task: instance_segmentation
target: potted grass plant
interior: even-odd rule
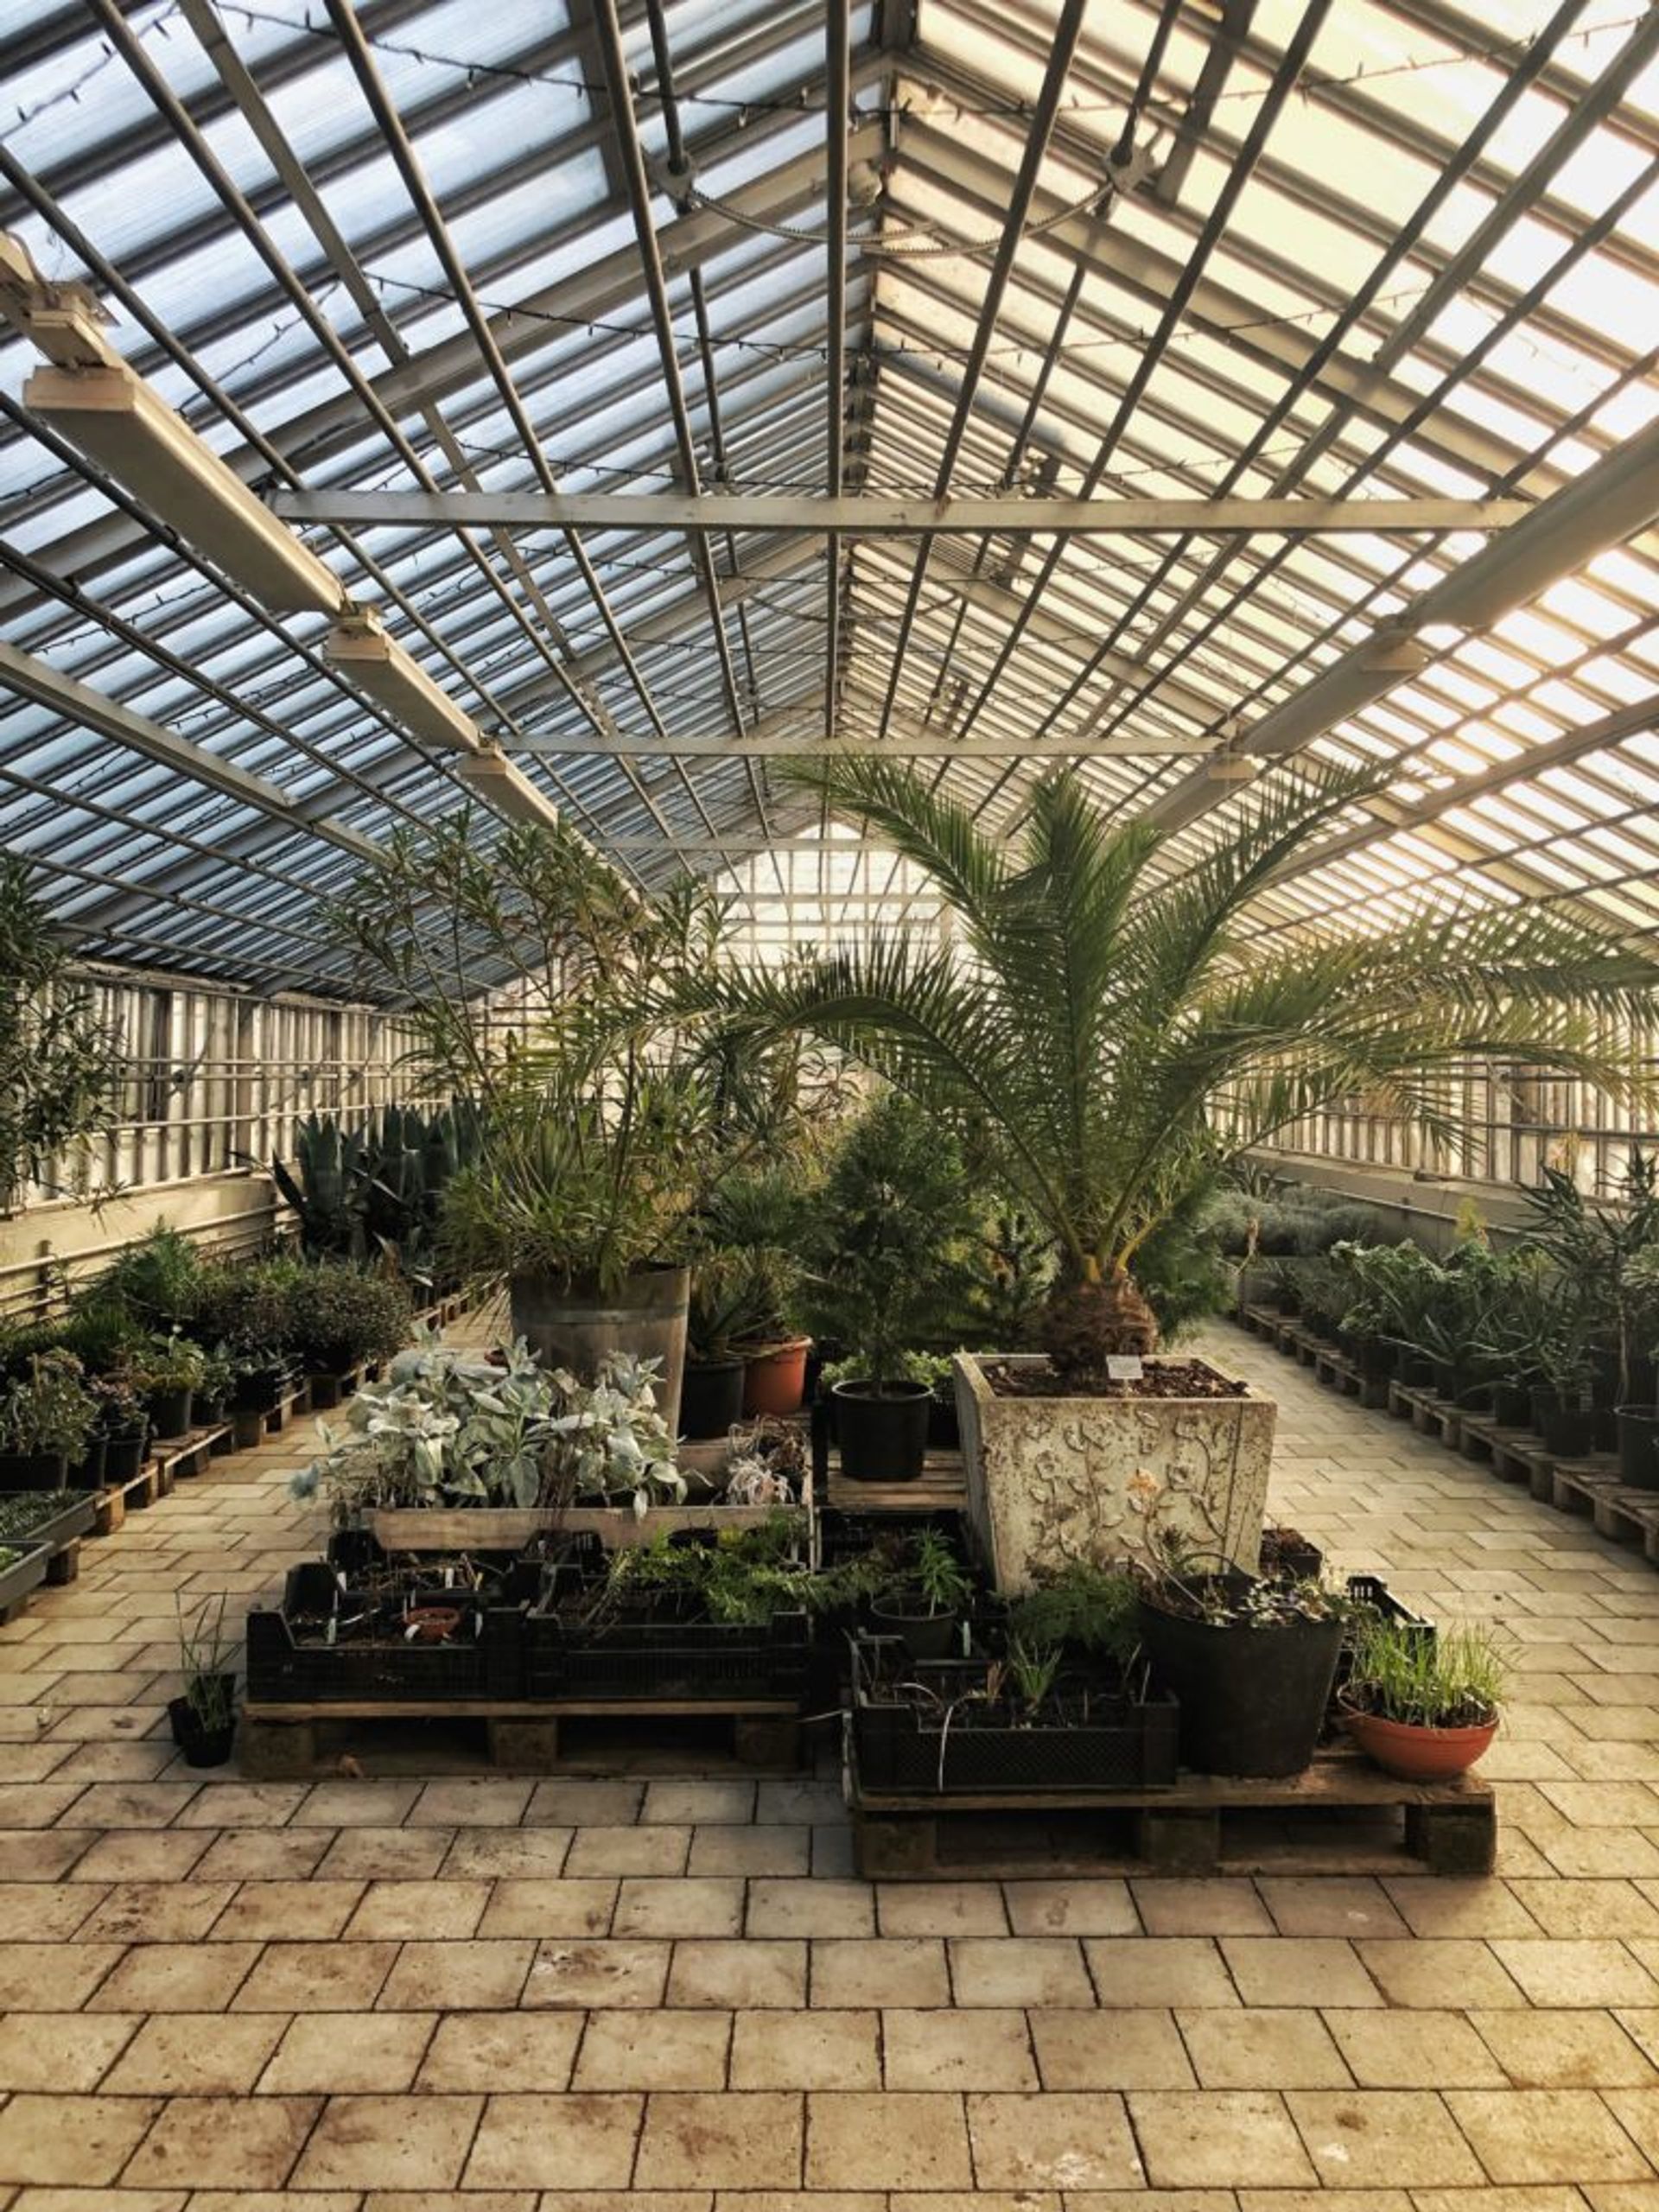
[[[1373,1617],[1360,1618],[1353,1636],[1351,1669],[1338,1702],[1347,1729],[1358,1747],[1387,1771],[1409,1782],[1445,1781],[1465,1771],[1489,1750],[1499,1724],[1507,1669],[1494,1632],[1482,1626],[1443,1626],[1434,1638],[1426,1638],[1408,1625]]]
[[[1274,878],[1372,787],[1370,779],[1309,768],[1228,798],[1222,834],[1177,866],[1165,849],[1175,829],[1099,801],[1081,773],[1058,769],[1033,785],[1012,838],[903,763],[851,755],[791,769],[819,799],[922,871],[952,920],[951,931],[887,934],[779,973],[756,967],[717,979],[705,998],[764,1036],[795,1026],[843,1046],[923,1103],[943,1128],[971,1131],[994,1186],[1019,1199],[1049,1231],[1061,1260],[1041,1320],[1045,1359],[1029,1367],[963,1356],[957,1369],[969,1498],[1000,1585],[1016,1591],[1067,1552],[1110,1556],[1122,1534],[1128,1485],[1141,1470],[1197,1495],[1191,1527],[1210,1520],[1205,1492],[1224,1486],[1236,1509],[1222,1545],[1231,1564],[1254,1563],[1265,1498],[1274,1408],[1250,1390],[1212,1389],[1213,1362],[1158,1362],[1159,1321],[1135,1276],[1150,1236],[1195,1190],[1294,1121],[1363,1092],[1381,1110],[1448,1135],[1459,1126],[1429,1075],[1484,1052],[1588,1076],[1623,1098],[1654,1095],[1630,1041],[1659,1006],[1659,965],[1615,935],[1537,904],[1421,915],[1395,929],[1281,944],[1255,931],[1249,909]],[[1139,1378],[1117,1382],[1111,1359],[1141,1361]]]
[[[224,1765],[231,1756],[236,1725],[235,1673],[227,1662],[227,1643],[224,1633],[225,1599],[221,1594],[217,1600],[205,1599],[193,1617],[186,1618],[181,1599],[176,1600],[181,1693],[168,1702],[168,1713],[173,1738],[189,1767],[204,1769]]]

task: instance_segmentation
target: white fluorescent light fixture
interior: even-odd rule
[[[477,755],[486,743],[477,725],[401,646],[387,637],[375,615],[361,613],[334,624],[325,643],[325,657],[379,702],[407,732],[426,741]]]
[[[86,368],[41,367],[29,376],[23,391],[24,404],[55,427],[194,546],[273,610],[337,613],[346,603],[346,591],[328,567],[271,514],[235,473],[130,367],[117,365]]]
[[[518,820],[551,828],[560,820],[557,806],[497,747],[491,745],[459,764],[462,781],[486,798],[499,812]]]

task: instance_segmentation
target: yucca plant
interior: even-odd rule
[[[1253,902],[1368,786],[1355,778],[1301,769],[1282,794],[1242,800],[1229,831],[1183,868],[1157,822],[1114,814],[1070,771],[1046,775],[1031,792],[1017,833],[979,822],[907,767],[864,755],[796,771],[827,805],[924,871],[956,919],[952,934],[891,932],[781,974],[753,969],[725,976],[715,1001],[760,1035],[801,1027],[851,1052],[952,1125],[973,1131],[996,1179],[1052,1231],[1062,1262],[1044,1317],[1043,1341],[1058,1369],[1081,1380],[1101,1376],[1109,1353],[1153,1349],[1157,1325],[1134,1279],[1137,1254],[1197,1185],[1297,1119],[1357,1096],[1446,1140],[1463,1133],[1445,1072],[1473,1056],[1494,1054],[1586,1077],[1624,1098],[1647,1089],[1630,1038],[1659,1008],[1659,965],[1582,921],[1535,906],[1429,913],[1390,931],[1338,937],[1255,933],[1247,918]]]

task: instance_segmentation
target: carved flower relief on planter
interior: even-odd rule
[[[998,1396],[986,1385],[980,1363],[963,1355],[957,1359],[969,1506],[1002,1590],[1027,1587],[1034,1573],[1081,1560],[1103,1564],[1144,1550],[1147,1521],[1137,1485],[1156,1495],[1158,1528],[1221,1560],[1253,1569],[1258,1555],[1275,1413],[1272,1402],[1249,1395],[1178,1400]]]

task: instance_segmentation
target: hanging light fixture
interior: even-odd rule
[[[325,643],[325,658],[377,700],[407,732],[427,741],[471,754],[480,753],[486,742],[477,725],[403,648],[387,636],[374,613],[356,612],[333,625]]]

